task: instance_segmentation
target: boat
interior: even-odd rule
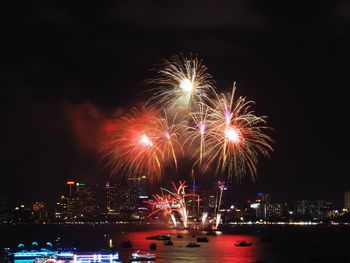
[[[82,252],[84,251],[75,252],[71,252],[59,253],[49,257],[36,258],[33,263],[74,263],[83,262],[106,263],[120,263],[119,255],[117,251],[109,250],[102,250],[104,249],[97,251],[90,251]]]
[[[183,238],[183,236],[179,234],[178,233],[177,238]]]
[[[152,250],[156,250],[157,247],[156,243],[151,243],[149,246],[150,249]]]
[[[41,258],[51,256],[57,253],[59,251],[53,251],[49,250],[42,248],[44,249],[36,250],[22,250],[11,253],[10,257],[14,259],[15,260],[33,260],[37,258]]]
[[[146,237],[146,239],[151,240],[169,240],[171,239],[170,235],[160,235],[156,236],[152,236]]]
[[[209,242],[209,239],[205,237],[199,237],[195,240],[197,240],[197,242]]]
[[[190,242],[185,246],[188,247],[200,247],[200,245],[194,242]]]
[[[173,242],[170,240],[164,240],[164,245],[173,245]]]
[[[132,253],[131,258],[130,256],[131,261],[154,261],[156,259],[155,254],[150,253],[139,250],[135,251],[137,252]]]
[[[100,263],[104,262],[113,263],[120,263],[119,255],[117,251],[109,250],[101,250],[97,251],[89,251],[83,252],[81,251],[73,254],[73,261],[67,261],[67,263],[76,262],[93,262]],[[62,261],[57,260],[57,263]]]
[[[239,241],[241,242],[238,242],[234,245],[237,246],[242,247],[251,246],[252,245],[251,241],[250,243],[248,243],[245,241]]]
[[[45,257],[41,258],[37,258],[32,262],[35,263],[56,263],[57,261],[58,260],[48,257]],[[61,261],[59,262],[63,262],[65,261]]]

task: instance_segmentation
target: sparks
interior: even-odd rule
[[[152,147],[153,145],[152,141],[151,141],[147,135],[143,134],[140,137],[140,141],[139,139],[140,144],[145,146],[148,147]]]
[[[238,129],[232,126],[233,127],[227,127],[225,130],[225,134],[228,140],[234,143],[239,143],[240,141],[240,134]]]
[[[184,79],[182,80],[181,80],[180,84],[180,88],[185,92],[191,92],[194,88],[192,81],[188,79]]]
[[[212,76],[207,73],[207,69],[197,57],[190,56],[189,58],[175,55],[169,60],[165,60],[156,77],[147,81],[148,84],[156,86],[151,89],[153,93],[149,103],[157,107],[166,108],[169,110],[173,110],[182,107],[191,110],[198,105],[197,103],[209,100],[210,94],[214,92]]]

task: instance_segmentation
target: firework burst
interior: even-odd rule
[[[208,170],[215,162],[216,172],[223,174],[227,172],[229,179],[236,179],[241,180],[248,171],[254,180],[256,175],[256,166],[259,153],[267,157],[272,150],[271,144],[273,140],[264,132],[269,129],[266,124],[266,116],[257,117],[251,109],[254,101],[248,101],[243,97],[234,100],[235,87],[234,85],[232,92],[227,95],[223,94],[217,95],[212,105],[207,105],[209,114],[206,115],[207,131],[204,135],[205,151],[201,152],[197,150],[196,155],[198,158],[197,162],[204,171]]]
[[[156,213],[162,212],[166,215],[169,215],[172,221],[175,226],[177,225],[174,214],[175,212],[179,214],[185,228],[188,227],[188,215],[187,202],[186,198],[190,197],[197,196],[196,194],[188,194],[184,191],[187,187],[186,183],[180,181],[177,187],[173,181],[172,183],[173,187],[172,191],[165,188],[161,188],[162,192],[162,196],[157,194],[153,195],[154,200],[148,201],[144,201],[151,206],[152,212],[147,216],[149,217]]]
[[[175,55],[170,60],[164,60],[162,67],[158,71],[158,77],[147,82],[155,86],[153,95],[148,101],[142,111],[135,110],[116,121],[119,128],[114,132],[109,133],[108,138],[101,147],[104,157],[109,157],[108,165],[112,167],[112,173],[116,174],[121,171],[128,176],[146,175],[150,177],[159,179],[163,173],[165,167],[169,165],[178,166],[177,156],[183,153],[183,148],[195,158],[194,166],[198,166],[204,174],[214,168],[216,175],[227,175],[229,181],[233,179],[241,180],[246,173],[250,173],[254,181],[257,173],[256,169],[259,153],[267,157],[272,151],[272,140],[266,133],[268,129],[265,116],[256,116],[252,110],[253,102],[243,97],[235,98],[235,85],[229,94],[217,94],[213,86],[214,82],[207,69],[196,56],[187,57]],[[182,217],[187,217],[185,209]]]
[[[196,56],[188,58],[176,55],[169,60],[164,60],[163,64],[160,70],[158,70],[158,76],[154,79],[149,80],[148,83],[157,86],[153,90],[154,92],[150,102],[158,107],[163,107],[170,109],[181,107],[188,109],[190,109],[198,103],[208,100],[210,94],[214,91],[213,86],[213,81],[211,75],[207,73],[207,69]]]
[[[164,111],[160,113],[154,110],[144,108],[141,111],[134,109],[128,114],[117,120],[119,129],[109,135],[105,142],[101,147],[104,157],[109,157],[107,165],[112,167],[112,173],[116,174],[121,171],[130,177],[140,175],[146,175],[151,178],[159,178],[163,172],[164,166],[172,164],[177,165],[177,154],[183,150],[178,142],[179,132],[181,123],[177,123],[175,116],[171,122]]]

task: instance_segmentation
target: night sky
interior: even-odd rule
[[[270,192],[274,201],[290,201],[307,198],[319,198],[333,200],[343,205],[343,191],[350,189],[350,177],[348,169],[349,133],[348,116],[350,48],[350,3],[346,1],[316,1],[308,6],[301,1],[270,1],[262,6],[261,1],[185,1],[145,1],[119,1],[71,6],[48,3],[33,5],[14,2],[0,7],[1,34],[0,84],[1,88],[1,162],[0,193],[15,201],[55,200],[59,193],[66,190],[65,180],[70,179],[84,181],[92,185],[102,185],[109,178],[109,172],[100,161],[96,149],[106,121],[145,99],[142,92],[146,89],[142,82],[153,75],[152,69],[163,59],[182,52],[198,54],[213,76],[220,91],[229,91],[233,82],[237,80],[237,94],[256,101],[255,110],[258,115],[269,115],[269,124],[274,130],[272,135],[276,141],[271,159],[261,159],[258,168],[258,179],[254,184],[248,176],[242,184],[234,186],[233,190],[236,200],[244,200],[253,197],[257,191]]]

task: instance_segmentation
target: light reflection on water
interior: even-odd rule
[[[146,231],[131,232],[120,235],[116,234],[112,236],[113,240],[118,243],[129,240],[133,243],[133,249],[120,249],[119,251],[123,261],[129,257],[133,251],[138,249],[155,253],[157,258],[155,262],[224,262],[247,263],[256,262],[263,259],[263,256],[259,248],[258,240],[256,237],[249,235],[237,235],[219,234],[216,236],[206,236],[204,232],[189,232],[185,230],[181,231],[177,230],[150,230]],[[146,237],[156,235],[166,235],[170,234],[171,238],[174,243],[172,246],[167,246],[163,244],[163,241],[151,240],[147,240]],[[209,239],[209,243],[198,243],[202,246],[199,247],[189,248],[185,246],[190,242],[196,242],[196,237],[205,237]],[[236,247],[234,244],[238,241],[242,241],[243,240],[254,243],[251,247]],[[157,249],[153,252],[148,248],[151,243],[157,243]],[[184,238],[177,238],[177,234],[181,234]]]
[[[85,251],[107,248],[110,238],[112,238],[114,247],[119,253],[123,262],[129,262],[130,254],[138,249],[156,254],[156,262],[197,262],[204,263],[208,262],[281,263],[297,263],[333,262],[346,263],[350,262],[349,247],[350,239],[350,227],[318,226],[301,227],[297,226],[250,226],[228,227],[224,229],[225,234],[214,236],[207,236],[202,232],[189,232],[181,230],[159,230],[141,225],[120,226],[116,225],[76,225],[72,226],[62,225],[19,225],[9,226],[0,226],[0,248],[15,248],[19,243],[30,244],[35,240],[40,244],[55,240],[59,237],[63,247],[78,247]],[[147,240],[146,236],[171,234],[174,246],[164,246],[163,241]],[[209,239],[209,243],[201,243],[201,248],[188,248],[184,246],[189,242],[194,241],[200,236],[204,236]],[[242,240],[253,243],[251,247],[235,247],[235,243]],[[133,249],[125,249],[120,247],[121,242],[128,240],[133,243]],[[157,250],[151,251],[148,246],[152,243],[157,243]],[[24,260],[15,263],[33,263],[30,261]],[[183,235],[183,239],[176,238],[178,234]],[[0,254],[0,263],[4,262]],[[268,241],[267,237],[273,240]]]
[[[139,230],[141,231],[125,232],[118,231],[110,233],[113,243],[121,258],[122,262],[130,262],[130,257],[133,252],[140,250],[156,254],[156,262],[160,263],[165,262],[199,262],[203,263],[208,262],[223,262],[246,263],[256,263],[263,259],[261,248],[259,248],[259,241],[257,237],[250,235],[242,235],[222,234],[219,231],[217,236],[207,236],[205,232],[200,231],[192,232],[185,230]],[[150,236],[163,235],[169,234],[174,244],[171,246],[166,246],[162,240],[147,240],[146,238]],[[210,241],[207,243],[200,242],[200,247],[189,248],[185,246],[190,242],[196,242],[197,237],[207,237]],[[251,247],[235,247],[235,243],[243,240],[254,243]],[[119,244],[129,240],[133,243],[132,248],[121,248]],[[32,260],[17,260],[13,263],[32,263]],[[150,250],[149,246],[152,242],[157,244],[156,250]],[[181,234],[184,238],[177,238],[177,234]],[[135,262],[154,262],[152,261],[132,261]],[[95,241],[91,239],[91,246]]]

